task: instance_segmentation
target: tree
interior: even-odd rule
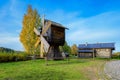
[[[69,53],[71,53],[71,49],[69,45],[68,45],[66,41],[65,40],[65,44],[62,46],[60,46],[60,51],[63,52],[71,54]]]
[[[1,53],[5,52],[9,53],[13,53],[16,52],[12,49],[3,47],[0,47],[0,52],[3,52]]]
[[[22,25],[22,30],[20,34],[20,40],[23,45],[26,52],[30,54],[34,54],[35,51],[38,51],[38,48],[35,48],[34,45],[36,42],[37,41],[37,37],[34,32],[34,27],[38,28],[39,26],[40,28],[41,22],[40,24],[41,20],[40,17],[36,9],[34,11],[30,5],[29,4],[27,11],[28,12],[24,15]]]
[[[76,45],[77,44],[73,44],[71,48],[71,54],[77,55],[78,53],[78,49]]]

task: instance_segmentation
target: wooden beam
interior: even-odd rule
[[[49,44],[41,34],[41,41],[44,45],[45,54],[46,53],[47,53],[49,49],[50,45]]]
[[[36,47],[39,45],[40,41],[40,36],[35,44],[35,48]]]
[[[34,27],[34,31],[36,34],[36,35],[40,36],[40,32]]]
[[[42,26],[43,29],[44,27],[44,22],[45,20],[44,19],[45,15],[43,15],[41,20]]]
[[[42,41],[41,40],[40,51],[40,57],[43,58],[44,56],[44,50],[43,47],[44,49],[43,45],[44,46]]]
[[[42,35],[46,33],[46,32],[49,28],[51,25],[51,21],[48,21],[46,25],[44,27],[42,31]]]

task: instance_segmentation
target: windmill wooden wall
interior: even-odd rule
[[[52,26],[51,29],[51,44],[55,45],[53,44],[61,46],[64,45],[65,39],[65,29],[64,28]]]
[[[59,26],[54,24],[51,24],[51,25],[48,30],[44,36],[51,46],[52,45],[56,45],[63,46],[65,42],[65,28],[60,26],[59,24]]]
[[[59,46],[63,46],[65,42],[65,28],[63,27],[60,26],[62,25],[57,25],[54,23],[55,24],[51,24],[51,25],[46,33],[47,37],[44,36],[50,45],[50,49],[48,53],[47,54],[48,59],[63,59],[62,56],[62,55],[59,50]]]

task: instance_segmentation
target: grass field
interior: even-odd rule
[[[4,63],[0,63],[0,80],[98,80],[100,79],[100,75],[99,75],[102,70],[103,67],[102,66],[106,61],[107,60],[103,60],[95,59],[96,60],[90,59],[70,59],[69,61],[65,60],[59,61],[48,61],[48,66],[46,66],[45,61],[46,60],[32,60],[28,61],[14,62]]]

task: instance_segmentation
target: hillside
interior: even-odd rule
[[[12,53],[16,51],[14,50],[9,48],[1,47],[0,48],[0,52],[7,52],[11,53],[12,51]]]

